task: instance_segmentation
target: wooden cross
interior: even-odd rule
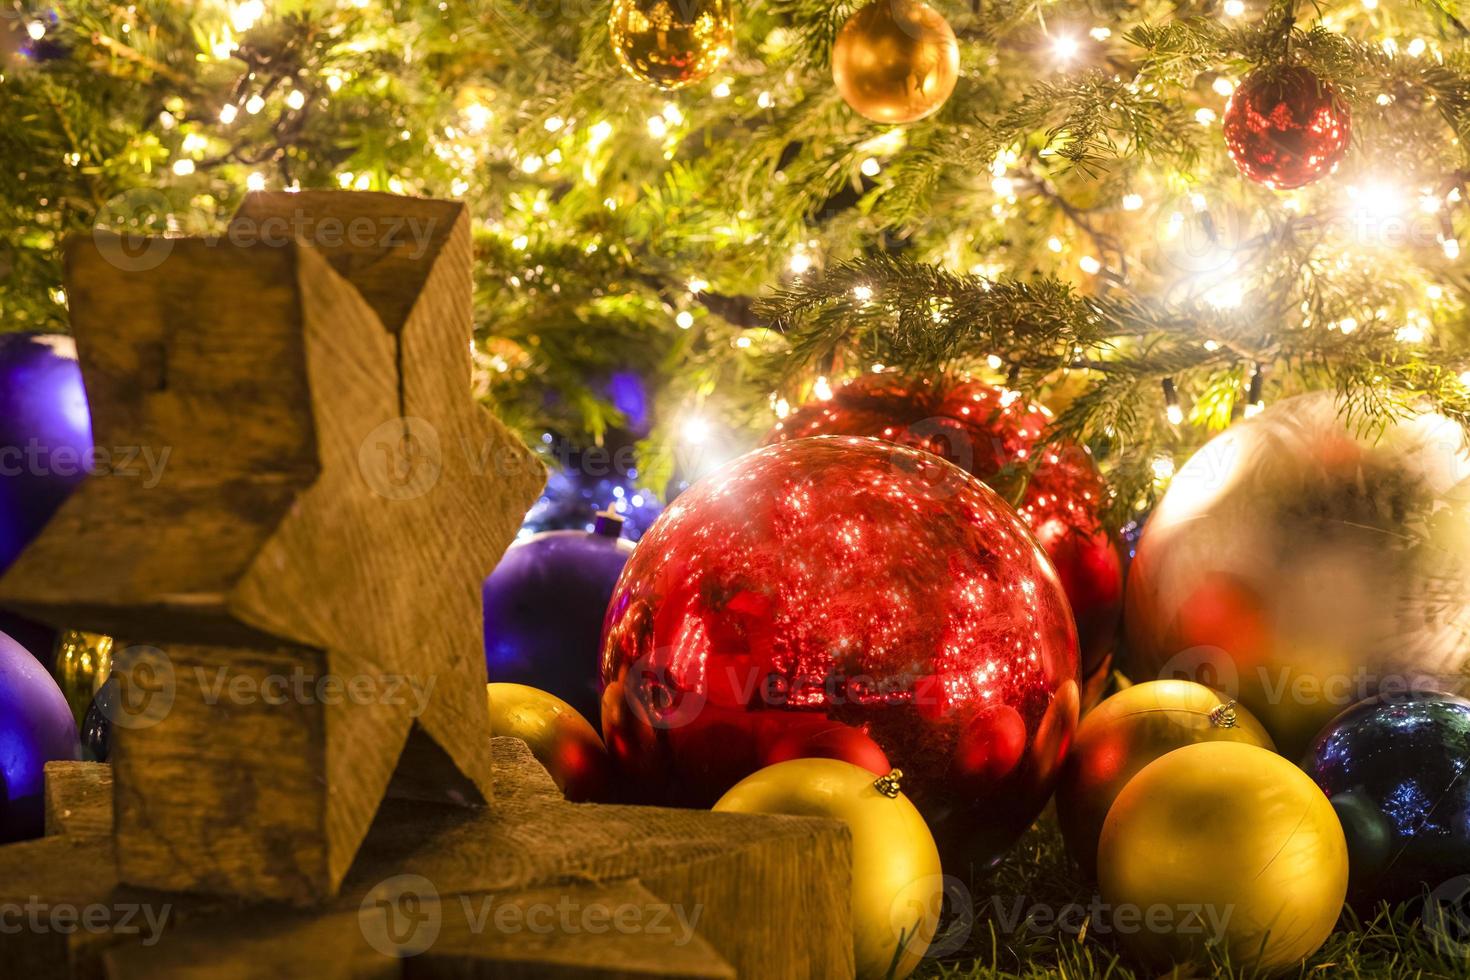
[[[68,250],[68,290],[101,465],[0,582],[0,600],[39,619],[121,636],[112,767],[54,764],[47,789],[53,837],[0,848],[0,961],[23,975],[106,977],[402,976],[849,976],[848,833],[830,821],[567,804],[517,742],[490,747],[478,589],[542,484],[542,469],[522,443],[469,399],[472,242],[463,206],[377,194],[252,194],[223,239],[133,242],[99,235]],[[662,904],[699,918],[694,936],[652,930],[637,910]],[[162,940],[148,943],[122,909],[172,909]],[[516,928],[473,914],[488,902],[522,917]],[[556,919],[565,905],[598,923]],[[427,921],[438,933],[419,948]]]

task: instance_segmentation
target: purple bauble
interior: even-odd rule
[[[600,716],[599,658],[603,621],[616,582],[635,546],[620,537],[623,522],[616,515],[600,514],[592,531],[553,531],[532,535],[513,544],[484,584],[485,647],[489,681],[524,684],[544,690],[568,702],[595,725]]]
[[[86,476],[93,446],[88,406],[73,341],[65,336],[18,333],[0,335],[0,574],[36,536],[67,497]]]
[[[5,634],[0,633],[0,775],[3,779],[3,794],[0,798],[0,843],[39,837],[44,831],[44,766],[47,761],[78,759],[79,747],[76,726],[69,707],[57,684],[29,652]]]

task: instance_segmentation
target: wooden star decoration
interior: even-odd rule
[[[481,805],[493,795],[479,589],[545,481],[542,466],[518,439],[471,399],[472,255],[468,215],[460,204],[372,194],[252,194],[224,237],[138,242],[99,234],[68,249],[68,295],[98,445],[111,460],[144,453],[163,463],[156,479],[115,466],[92,474],[0,582],[0,601],[42,620],[116,635],[123,705],[116,742],[116,858],[121,880],[135,886],[311,903],[335,894],[386,794]]]

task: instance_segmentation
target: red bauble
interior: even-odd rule
[[[1044,408],[1027,402],[1003,388],[942,377],[921,380],[886,373],[861,376],[838,389],[830,400],[804,405],[770,432],[766,443],[823,434],[873,436],[940,455],[988,483],[1010,500],[1019,495],[1019,510],[1055,565],[1075,616],[1079,635],[1085,707],[1095,702],[1105,686],[1117,638],[1123,598],[1123,563],[1115,537],[1103,523],[1107,489],[1090,455],[1075,443],[1048,447],[1040,462],[1029,459],[1050,419]]]
[[[1243,175],[1272,189],[1292,189],[1308,184],[1332,172],[1346,154],[1351,130],[1349,111],[1333,89],[1307,68],[1297,66],[1261,68],[1249,74],[1235,91],[1224,113],[1223,129],[1227,150]]]
[[[809,734],[814,719],[840,722],[873,741],[904,774],[904,790],[923,812],[956,874],[970,861],[991,861],[1027,827],[1046,802],[1076,722],[1078,705],[1076,633],[1059,580],[1024,521],[982,482],[930,454],[872,439],[827,437],[793,441],[749,453],[687,490],[655,522],[628,563],[609,607],[603,650],[603,724],[608,746],[633,797],[645,802],[707,807],[739,780],[762,766],[785,734]]]
[[[794,726],[790,731],[780,735],[764,754],[762,767],[800,758],[823,758],[844,761],[866,769],[879,776],[887,776],[893,769],[891,761],[873,739],[857,728],[820,717],[810,726]]]

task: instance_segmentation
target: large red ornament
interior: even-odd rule
[[[1351,129],[1349,111],[1333,89],[1311,71],[1301,66],[1273,67],[1258,69],[1246,77],[1234,92],[1223,116],[1223,131],[1228,152],[1243,175],[1274,190],[1298,188],[1331,173],[1347,152]]]
[[[995,858],[1031,823],[1048,798],[1079,713],[1076,634],[1058,578],[1034,537],[1012,509],[980,481],[930,454],[872,439],[825,436],[760,449],[729,464],[682,494],[652,526],[627,564],[609,608],[603,649],[603,723],[607,744],[633,796],[646,802],[705,807],[780,750],[783,738],[826,718],[859,730],[904,772],[904,789],[930,822],[951,871]]]
[[[809,403],[778,424],[766,438],[768,443],[822,434],[873,436],[940,455],[984,481],[1010,500],[1020,499],[1018,507],[1055,566],[1074,613],[1079,634],[1084,707],[1095,702],[1105,686],[1117,638],[1123,598],[1123,565],[1117,542],[1102,520],[1108,492],[1093,460],[1082,447],[1069,443],[1038,450],[1039,437],[1050,422],[1048,411],[1003,388],[951,378],[910,379],[891,373],[864,375],[840,387],[829,400]],[[1039,461],[1031,457],[1037,451],[1045,452]]]

